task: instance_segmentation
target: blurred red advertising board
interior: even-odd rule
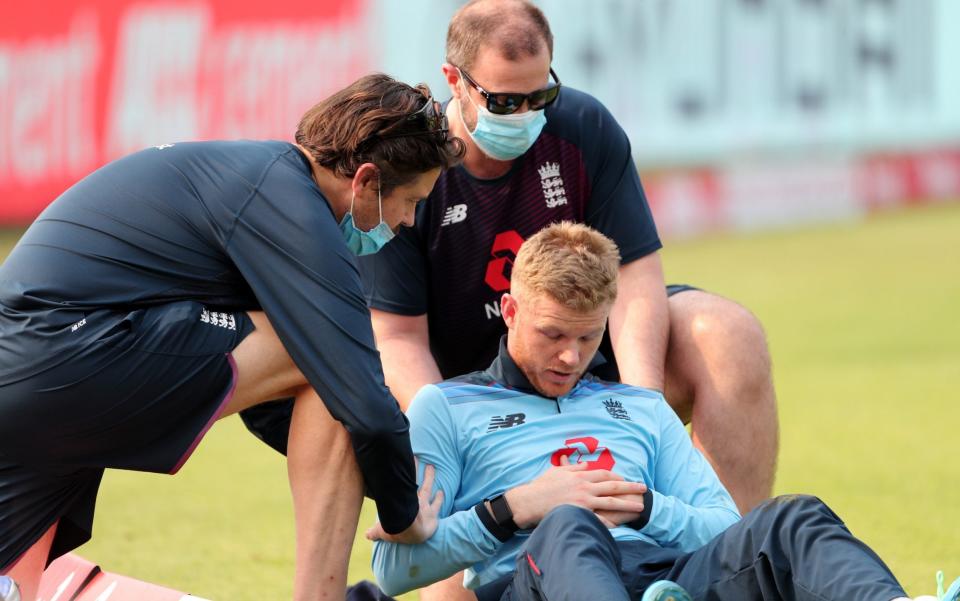
[[[868,209],[880,209],[891,206],[960,199],[960,149],[950,149],[904,154],[875,155],[863,160],[859,175],[859,194]]]
[[[29,221],[64,189],[107,161],[147,146],[186,139],[245,138],[290,138],[302,111],[371,68],[367,2],[328,0],[265,2],[254,0],[140,0],[48,0],[12,3],[1,9],[0,28],[0,222]]]

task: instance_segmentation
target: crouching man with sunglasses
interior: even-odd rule
[[[388,385],[404,407],[423,385],[485,368],[496,355],[505,329],[499,314],[499,296],[509,289],[512,263],[523,241],[550,223],[563,220],[585,223],[613,239],[621,251],[621,293],[611,309],[608,333],[599,349],[612,361],[593,372],[602,378],[660,390],[683,421],[692,423],[693,436],[744,514],[771,494],[777,453],[778,427],[766,340],[761,325],[746,309],[721,297],[687,286],[665,287],[658,250],[661,246],[624,131],[605,107],[588,94],[562,85],[552,65],[553,37],[540,9],[523,0],[477,0],[462,7],[451,19],[447,39],[447,62],[441,67],[453,97],[445,107],[452,133],[467,142],[463,165],[442,174],[428,201],[418,208],[414,227],[399,234],[397,243],[360,262]],[[422,594],[424,601],[451,600],[464,590],[454,582],[452,591]]]

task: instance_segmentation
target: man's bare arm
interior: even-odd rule
[[[441,375],[429,348],[428,324],[426,315],[410,316],[391,313],[371,308],[371,317],[377,345],[380,352],[386,383],[404,411],[422,386],[442,381]]]
[[[609,318],[610,335],[622,382],[662,391],[664,387],[664,369],[669,330],[669,315],[662,268],[659,253],[651,254],[620,266],[619,291]]]

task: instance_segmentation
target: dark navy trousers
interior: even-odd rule
[[[792,495],[768,500],[746,515],[743,519],[694,552],[685,553],[638,541],[614,541],[607,529],[589,510],[564,505],[551,512],[534,530],[519,556],[513,578],[478,589],[478,601],[620,601],[639,600],[647,586],[659,579],[671,579],[685,588],[696,601],[888,601],[906,594],[883,561],[862,542],[853,536],[835,513],[816,497]]]

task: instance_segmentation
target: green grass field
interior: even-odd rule
[[[663,255],[668,281],[692,283],[738,300],[753,310],[766,326],[774,359],[782,431],[777,493],[800,492],[818,494],[843,517],[851,529],[882,555],[912,595],[933,592],[935,570],[943,568],[949,580],[960,575],[960,462],[957,431],[960,414],[960,203],[881,215],[860,223],[669,244]],[[235,601],[290,598],[293,563],[292,515],[283,459],[247,435],[236,418],[217,425],[179,475],[171,477],[118,472],[108,473],[102,485],[94,540],[79,551],[107,569],[185,590],[211,599]],[[350,579],[369,578],[370,545],[360,539],[355,547]],[[0,257],[13,245],[15,233],[0,238]],[[368,505],[360,529],[374,520]]]

